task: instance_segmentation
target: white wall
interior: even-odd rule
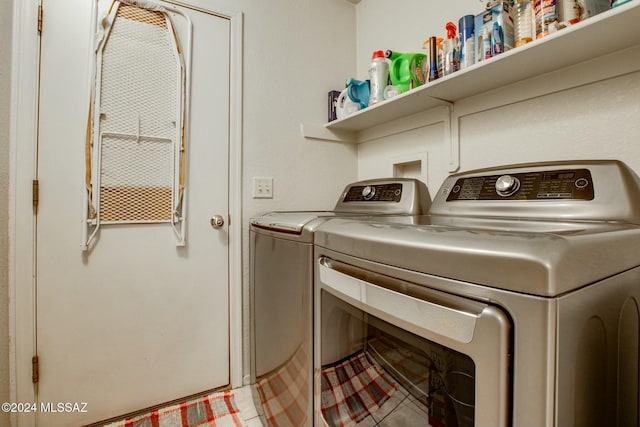
[[[352,146],[305,139],[301,136],[300,126],[303,121],[323,122],[327,120],[327,91],[344,86],[344,74],[355,71],[354,6],[342,0],[324,0],[320,2],[312,0],[274,0],[267,2],[246,0],[233,2],[245,13],[244,92],[244,135],[243,172],[244,214],[245,220],[259,211],[278,209],[324,209],[332,207],[345,183],[356,178],[356,149]],[[274,178],[274,199],[252,199],[252,176],[270,176]]]
[[[494,164],[503,164],[560,159],[593,159],[616,158],[624,161],[638,173],[640,169],[640,111],[638,101],[640,97],[640,72],[635,73],[536,98],[461,118],[461,164],[463,169],[473,169]]]
[[[301,135],[300,124],[306,121],[321,123],[327,121],[327,92],[344,84],[344,75],[355,72],[355,39],[353,25],[356,7],[342,0],[277,0],[263,1],[239,0],[231,3],[244,12],[244,90],[243,139],[243,235],[244,337],[249,337],[248,308],[249,262],[248,219],[261,211],[306,209],[305,210],[331,209],[345,184],[357,178],[356,146],[304,139]],[[254,176],[274,177],[274,199],[252,199],[252,180]],[[245,363],[245,374],[249,374],[247,357]],[[249,340],[245,340],[245,354],[248,349]]]
[[[597,68],[605,74],[616,67],[615,62],[594,61],[588,64],[578,65],[569,70],[535,78],[526,82],[457,102],[454,107],[454,119],[459,118],[460,170],[531,161],[590,158],[616,158],[626,162],[640,173],[640,112],[637,107],[640,96],[640,72],[636,71],[623,76],[587,84],[576,88],[554,92],[547,89],[549,81],[571,78],[571,73],[580,76]],[[361,78],[366,76],[366,69],[372,49],[393,49],[418,52],[422,41],[431,35],[444,36],[444,24],[449,20],[456,22],[462,15],[480,13],[483,3],[466,0],[442,0],[427,2],[416,0],[403,0],[394,4],[391,12],[383,0],[362,0],[357,7],[358,70]],[[428,151],[428,184],[433,195],[447,174],[449,157],[448,142],[440,130],[442,123],[433,125],[360,144],[358,148],[358,166],[361,179],[387,173],[389,159],[414,152]],[[509,99],[507,106],[499,106],[504,99]],[[626,54],[638,55],[638,48]]]
[[[469,14],[476,14],[481,10],[484,3],[477,0],[399,0],[391,3],[387,0],[362,0],[357,7],[357,42],[358,76],[366,79],[368,66],[373,50],[396,50],[400,52],[424,52],[422,48],[423,42],[431,36],[446,37],[445,24],[450,20],[457,25],[460,17]]]
[[[365,143],[359,145],[359,179],[368,179],[380,177],[401,176],[421,179],[429,187],[432,194],[438,184],[439,177],[446,173],[447,167],[446,163],[438,164],[437,159],[447,158],[447,148],[442,141],[444,133],[444,123],[433,124]],[[413,162],[420,162],[420,171],[410,168],[403,173],[394,169],[394,165],[402,165]],[[436,159],[435,163],[430,159]]]
[[[0,402],[10,402],[9,387],[9,343],[8,290],[8,220],[9,216],[8,203],[9,175],[9,129],[11,81],[11,62],[5,58],[11,58],[12,26],[12,13],[13,0],[0,0]],[[0,425],[9,425],[9,414],[0,411]]]

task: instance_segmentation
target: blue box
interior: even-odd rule
[[[512,7],[511,3],[507,1],[490,3],[489,7],[484,11],[476,16],[474,24],[475,36],[476,63],[485,60],[485,49],[486,45],[483,46],[483,36],[486,28],[486,33],[490,35],[491,41],[491,57],[498,55],[514,47],[514,21],[511,13]]]

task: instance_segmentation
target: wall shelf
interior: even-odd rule
[[[596,58],[632,47],[640,44],[640,1],[632,1],[624,5],[605,12],[528,44],[506,52],[498,56],[422,86],[341,119],[322,125],[303,123],[302,132],[304,137],[356,143],[360,142],[359,133],[376,126],[439,107],[453,104],[463,99],[571,66]]]

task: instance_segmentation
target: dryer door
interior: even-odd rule
[[[366,422],[376,425],[384,418],[386,425],[479,426],[507,426],[509,417],[509,355],[511,322],[503,311],[494,306],[452,295],[372,272],[325,257],[318,260],[316,282],[315,387],[316,419],[334,427]]]

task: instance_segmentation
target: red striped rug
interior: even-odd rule
[[[239,410],[234,401],[232,392],[216,393],[155,410],[148,413],[110,423],[103,427],[202,427],[206,426],[217,427],[242,427],[243,423],[239,415]]]

